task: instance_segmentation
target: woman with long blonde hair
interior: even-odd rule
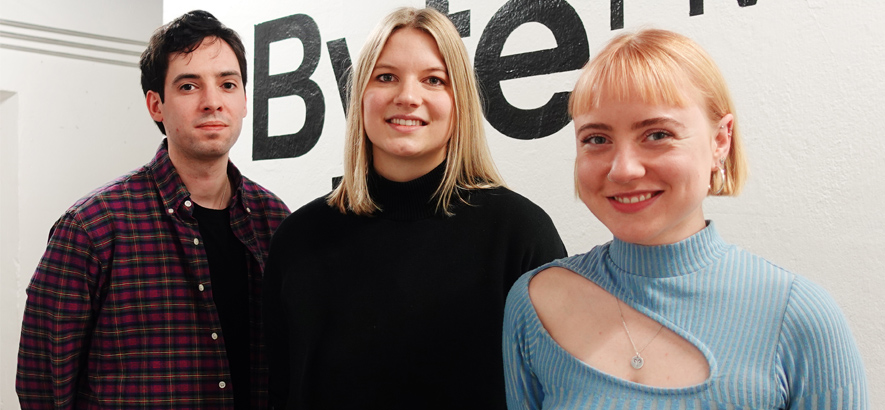
[[[402,8],[387,16],[369,38],[352,70],[343,180],[332,193],[296,210],[275,233],[266,270],[265,299],[267,339],[271,361],[271,402],[276,408],[369,409],[459,408],[504,409],[505,403],[500,339],[504,300],[511,285],[523,272],[566,254],[551,219],[539,207],[503,186],[486,145],[476,80],[464,46],[452,22],[435,10]]]

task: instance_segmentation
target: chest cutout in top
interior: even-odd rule
[[[529,283],[529,294],[533,306],[543,326],[557,344],[574,357],[597,370],[624,380],[655,387],[670,388],[688,387],[700,384],[709,378],[710,371],[708,361],[697,347],[660,323],[634,309],[626,302],[617,300],[613,295],[589,280],[569,270],[558,267],[551,267],[537,274]],[[636,366],[638,361],[642,361],[640,369]],[[637,352],[641,360],[636,360]]]

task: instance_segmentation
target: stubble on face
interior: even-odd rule
[[[245,92],[237,58],[230,46],[225,41],[215,38],[206,38],[193,52],[185,54],[180,53],[170,56],[164,89],[164,102],[155,101],[156,111],[152,109],[152,116],[156,121],[158,116],[166,128],[169,145],[170,157],[179,164],[187,163],[226,162],[229,151],[238,138],[246,112]]]

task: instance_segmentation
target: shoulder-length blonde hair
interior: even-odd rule
[[[349,83],[349,100],[344,159],[344,171],[342,181],[327,198],[327,203],[345,213],[349,211],[359,215],[369,215],[380,209],[371,197],[368,188],[369,169],[372,165],[372,145],[366,134],[363,112],[363,95],[377,60],[389,37],[397,30],[404,28],[412,28],[424,31],[434,38],[447,70],[453,93],[454,105],[452,120],[452,133],[447,144],[446,167],[443,178],[435,193],[438,209],[448,214],[453,197],[463,201],[460,190],[490,188],[504,184],[495,166],[485,139],[482,111],[476,78],[464,45],[456,29],[446,16],[433,9],[401,8],[386,16],[370,35],[353,67]]]
[[[731,146],[725,162],[726,181],[718,193],[715,187],[711,195],[733,196],[739,193],[746,179],[747,168],[733,102],[722,74],[712,59],[697,43],[682,35],[670,31],[657,29],[645,29],[634,33],[621,34],[610,41],[597,56],[584,67],[570,99],[569,112],[574,117],[599,107],[603,95],[618,101],[627,101],[637,97],[646,103],[655,105],[662,104],[684,107],[695,94],[684,94],[683,87],[687,84],[692,85],[701,97],[707,116],[715,124],[730,112],[735,116],[732,126]]]

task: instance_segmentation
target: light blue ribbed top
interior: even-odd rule
[[[506,306],[503,342],[508,405],[511,410],[529,409],[868,409],[865,377],[860,356],[845,319],[834,300],[822,288],[755,255],[723,241],[712,222],[704,230],[680,242],[661,246],[640,246],[615,239],[586,253],[558,260],[523,275],[510,292]],[[570,355],[551,338],[539,320],[528,296],[528,283],[535,274],[552,265],[572,270],[592,281],[642,313],[658,321],[696,346],[706,357],[710,367],[710,378],[700,385],[676,389],[658,388],[634,383],[602,373]]]

